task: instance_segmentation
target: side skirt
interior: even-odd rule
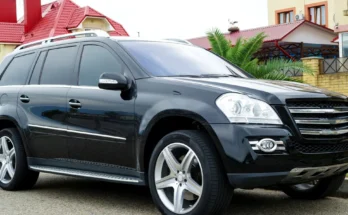
[[[81,161],[72,160],[50,159],[28,158],[28,164],[30,169],[34,171],[50,173],[63,175],[80,177],[111,182],[120,183],[132,184],[137,185],[145,185],[144,177],[144,173],[140,173],[134,169],[129,169],[125,167],[111,166],[107,166],[107,164],[94,163]]]

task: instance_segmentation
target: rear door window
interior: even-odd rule
[[[71,85],[73,81],[72,80],[75,63],[78,47],[76,46],[69,46],[71,47],[66,47],[49,50],[47,54],[46,60],[43,67],[41,76],[40,80],[40,84],[51,85]]]
[[[32,65],[35,57],[35,53],[31,53],[26,55],[15,57],[8,66],[5,71],[1,76],[1,78],[0,85],[4,86],[11,85],[25,85]]]

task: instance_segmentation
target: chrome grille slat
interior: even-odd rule
[[[295,122],[298,124],[315,125],[335,125],[348,123],[348,118],[346,119],[340,119],[336,118],[330,119],[326,118],[322,118],[320,119],[295,119]]]
[[[333,130],[329,129],[317,130],[304,129],[300,129],[301,133],[301,134],[306,135],[317,135],[321,136],[336,135],[341,135],[346,134],[348,133],[348,129]]]
[[[328,141],[336,139],[348,139],[348,100],[342,99],[305,99],[300,100],[291,100],[287,101],[287,105],[290,112],[297,126],[304,138],[313,140],[315,139]]]
[[[297,114],[318,114],[316,113],[324,114],[328,114],[333,113],[331,114],[338,113],[348,113],[348,109],[337,109],[339,108],[331,109],[312,109],[314,108],[308,109],[310,108],[304,109],[295,108],[291,108],[289,109],[290,113]]]

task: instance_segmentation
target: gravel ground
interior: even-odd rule
[[[119,215],[154,215],[159,214],[152,202],[150,194],[147,188],[94,181],[70,177],[41,174],[39,181],[33,190],[17,192],[7,192],[0,190],[0,214],[3,215],[67,215],[71,214],[94,215],[108,215],[106,214]],[[271,214],[284,215],[308,215],[312,214],[319,215],[337,215],[348,214],[348,200],[341,198],[335,198],[333,197],[317,201],[304,201],[292,200],[280,192],[276,191],[254,190],[250,191],[240,190],[236,190],[233,202],[228,210],[227,214],[240,215],[245,215],[249,214],[258,215],[267,215]]]

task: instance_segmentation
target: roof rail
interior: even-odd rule
[[[86,37],[107,37],[111,36],[106,32],[101,30],[94,30],[92,31],[86,31],[73,33],[61,35],[40,40],[25,44],[17,47],[14,51],[18,51],[35,46],[43,45],[51,43],[57,40],[71,39],[71,37],[85,36]]]

